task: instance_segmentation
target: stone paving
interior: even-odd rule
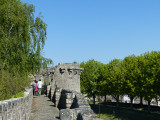
[[[59,118],[59,112],[58,108],[55,107],[53,102],[52,101],[51,102],[49,98],[44,95],[40,95],[42,96],[34,96],[33,98],[33,102],[31,114],[30,120],[58,120]]]

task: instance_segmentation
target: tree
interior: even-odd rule
[[[146,86],[144,86],[145,82],[145,72],[146,70],[144,66],[145,66],[145,60],[143,55],[141,53],[141,55],[137,57],[138,61],[138,69],[140,70],[139,77],[138,76],[137,81],[139,86],[136,87],[137,95],[138,96],[140,97],[140,105],[142,106],[143,105],[143,101],[145,89],[144,87]]]
[[[86,62],[82,62],[80,65],[81,68],[84,68],[84,70],[81,75],[80,77],[81,79],[81,89],[82,93],[87,93],[88,96],[92,96],[93,98],[93,102],[95,105],[95,98],[98,93],[99,83],[100,80],[98,79],[99,77],[99,66],[101,64],[93,59],[91,60],[90,60]]]
[[[101,64],[100,67],[100,73],[99,80],[100,78],[99,92],[100,95],[105,96],[105,103],[106,101],[106,95],[110,95],[111,93],[109,88],[110,88],[109,82],[108,77],[109,79],[109,65],[107,64]]]
[[[108,79],[108,86],[110,95],[111,95],[115,98],[117,102],[117,107],[119,104],[119,96],[123,94],[122,88],[123,82],[123,76],[122,72],[121,61],[119,59],[115,59],[110,62],[109,63],[109,67],[108,65],[109,69],[109,73],[108,73],[109,75],[107,79]]]
[[[37,72],[41,67],[44,61],[45,62],[52,62],[49,60],[45,59],[42,55],[42,50],[45,44],[46,34],[46,26],[47,26],[40,17],[38,17],[34,18],[34,14],[32,13],[36,10],[35,9],[33,5],[24,4],[18,0],[2,0],[0,3],[0,9],[1,13],[0,20],[0,57],[1,55],[0,62],[1,68],[4,68],[17,69],[20,71],[29,72],[32,70],[33,73]]]
[[[19,78],[23,77],[27,77],[30,73],[34,74],[38,72],[42,66],[45,66],[53,61],[49,60],[51,59],[47,59],[42,56],[42,51],[45,44],[46,36],[46,30],[47,26],[40,17],[34,17],[34,13],[35,9],[33,5],[29,5],[25,3],[23,3],[19,0],[1,0],[0,3],[0,14],[1,12],[0,21],[0,71],[4,70],[7,73],[11,75],[11,77],[15,77],[18,79],[15,79],[18,86],[18,82]],[[25,84],[21,89],[17,90],[18,93],[23,88],[29,84]],[[24,81],[20,81],[22,82],[22,84],[27,82]],[[0,82],[3,81],[1,77]]]
[[[160,62],[159,64],[160,60],[160,53],[155,51],[153,51],[150,53],[148,52],[143,55],[144,59],[144,68],[145,70],[143,71],[144,77],[144,82],[143,86],[144,90],[143,93],[144,97],[148,102],[148,110],[150,113],[150,103],[152,99],[156,97],[159,92],[160,78]]]
[[[122,65],[124,69],[123,70],[124,75],[123,90],[125,94],[129,95],[131,102],[131,107],[133,106],[133,102],[134,96],[135,98],[138,94],[139,96],[139,89],[140,91],[139,87],[141,84],[140,85],[141,81],[141,76],[140,78],[141,72],[139,68],[138,58],[134,55],[126,57],[125,57],[123,61],[122,60]]]

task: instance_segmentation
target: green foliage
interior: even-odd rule
[[[157,96],[155,95],[159,95],[159,91],[160,79],[160,52],[152,51],[150,54],[149,52],[144,54],[144,68],[145,70],[143,71],[144,77],[144,82],[143,86],[144,90],[143,93],[146,100],[150,100],[155,97]]]
[[[36,73],[43,66],[47,67],[46,66],[46,64],[51,63],[51,59],[45,59],[42,55],[42,50],[45,44],[46,34],[46,28],[47,26],[39,16],[35,18],[33,12],[34,14],[35,9],[33,5],[29,5],[25,3],[25,4],[19,1],[21,0],[2,0],[0,3],[0,9],[1,13],[0,20],[0,68],[3,69],[13,69],[14,72],[16,68],[17,69],[23,73],[28,72]]]
[[[123,70],[124,74],[124,76],[125,80],[124,78],[123,85],[124,93],[127,94],[131,97],[133,97],[137,96],[138,90],[140,90],[136,88],[139,87],[140,84],[139,83],[141,79],[140,74],[141,76],[141,72],[139,68],[138,62],[138,58],[136,56],[132,55],[132,56],[125,57],[123,61],[122,60],[122,65],[124,69],[123,68],[124,72]]]
[[[12,95],[12,98],[24,97],[24,91],[22,91],[16,94],[17,95]]]
[[[95,95],[99,94],[99,88],[100,80],[99,78],[100,74],[99,70],[100,72],[100,67],[101,63],[98,62],[93,59],[91,60],[90,60],[86,62],[82,62],[80,65],[81,68],[84,68],[84,70],[81,75],[80,77],[81,79],[81,92],[83,93],[87,93],[88,96],[92,96],[94,100],[93,101],[95,105]]]
[[[46,32],[47,26],[40,17],[34,17],[34,14],[35,8],[33,5],[29,5],[25,3],[23,3],[19,0],[1,0],[0,3],[0,14],[1,12],[0,21],[0,73],[1,77],[0,78],[0,98],[1,100],[6,99],[16,94],[21,91],[27,86],[29,85],[28,77],[27,77],[29,74],[33,74],[37,73],[40,69],[42,67],[47,67],[47,65],[52,63],[52,60],[44,58],[42,55],[42,51],[44,47],[46,38]]]
[[[46,79],[44,79],[44,85],[47,85]]]
[[[144,97],[150,103],[151,99],[155,98],[160,95],[159,87],[160,85],[160,52],[154,51],[151,52],[148,52],[140,55],[140,56],[131,55],[126,57],[122,60],[115,59],[110,62],[107,64],[103,64],[93,60],[90,60],[86,62],[81,62],[81,67],[85,69],[82,73],[81,78],[81,89],[83,93],[87,93],[89,95],[93,94],[106,95],[112,95],[117,101],[117,103],[119,99],[119,95],[128,95],[132,100],[135,96]]]
[[[110,84],[109,86],[111,87],[109,89],[110,93],[111,94],[115,96],[122,94],[122,85],[121,87],[122,83],[121,85],[122,81],[121,70],[121,66],[120,65],[121,61],[117,59],[112,60],[109,64],[109,68],[108,66],[109,70],[109,73],[108,80]]]
[[[81,75],[80,78],[81,76],[81,83],[82,93],[88,93],[89,96],[93,96],[91,95],[99,93],[98,92],[97,88],[98,90],[99,81],[98,76],[99,78],[99,67],[100,63],[94,60],[90,60],[85,63],[86,62],[82,62],[80,65],[81,68],[84,68],[84,70]]]
[[[23,75],[21,76],[18,72],[12,73],[8,72],[10,71],[5,70],[1,70],[0,73],[0,92],[1,90],[0,95],[0,100],[8,99],[12,97],[12,96],[17,94],[18,93],[22,91],[24,91],[24,87],[29,86],[29,78],[27,76]]]

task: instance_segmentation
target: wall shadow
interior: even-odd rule
[[[107,116],[111,116],[115,119],[126,120],[160,120],[160,113],[149,113],[145,111],[134,110],[125,108],[112,106],[100,105],[100,112],[101,114],[105,114]],[[99,114],[99,105],[95,104],[97,105],[90,104],[91,107],[93,111],[97,114]]]

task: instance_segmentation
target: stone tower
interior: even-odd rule
[[[84,69],[80,68],[80,65],[76,63],[59,63],[57,66],[52,69],[53,70],[49,72],[52,74],[51,86],[56,86],[61,88],[75,91],[80,92],[80,74],[81,74],[83,70]]]

